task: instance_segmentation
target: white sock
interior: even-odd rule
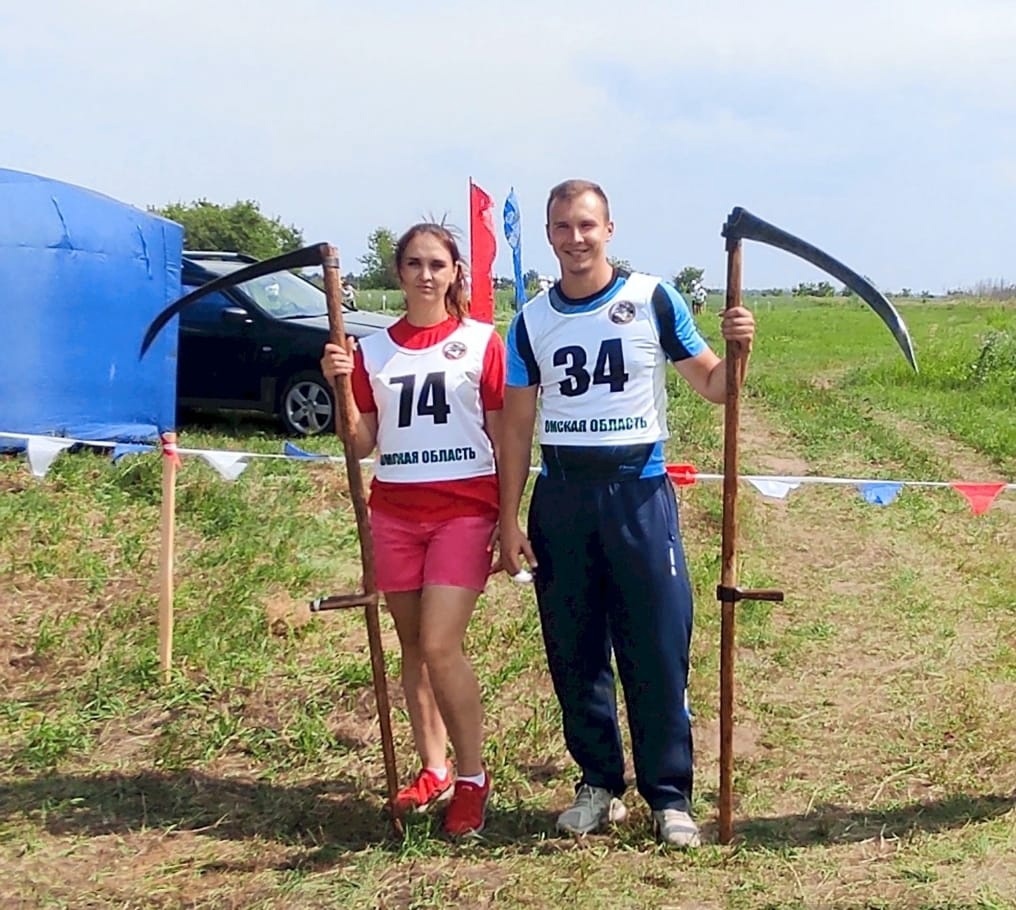
[[[463,781],[468,782],[482,788],[486,782],[486,776],[485,771],[482,771],[477,775],[470,776],[460,775],[457,778],[458,781]]]
[[[444,781],[448,776],[448,769],[446,765],[439,768],[431,767],[427,767],[426,770],[436,776],[439,780]]]

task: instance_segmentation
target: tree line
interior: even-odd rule
[[[149,206],[148,210],[181,224],[185,232],[185,247],[192,250],[218,250],[242,253],[262,260],[298,249],[306,244],[300,228],[262,212],[259,203],[253,200],[239,200],[230,205],[221,205],[202,198],[188,203],[177,202],[159,206]],[[350,271],[343,277],[346,282],[363,289],[398,289],[398,281],[395,265],[396,234],[389,228],[378,226],[367,237],[367,252],[358,258],[359,271]],[[671,278],[671,283],[684,294],[690,295],[703,286],[704,268],[685,266]],[[848,288],[837,290],[827,281],[799,282],[789,292],[793,296],[826,297],[851,294]],[[531,296],[538,292],[540,275],[534,268],[524,274],[526,295]],[[633,271],[631,263],[626,259],[609,257],[614,268]],[[494,282],[498,289],[514,290],[514,279],[499,277]],[[768,288],[759,292],[764,296],[784,296],[789,291],[779,288]],[[896,296],[905,297],[914,296],[910,288],[905,288]],[[932,296],[926,291],[921,291],[920,297]]]

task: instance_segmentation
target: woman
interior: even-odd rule
[[[405,296],[406,315],[385,331],[363,338],[358,349],[327,344],[321,363],[324,376],[350,375],[355,404],[353,449],[359,459],[378,449],[369,503],[378,587],[395,622],[402,653],[402,678],[414,740],[423,766],[413,782],[398,793],[395,811],[427,810],[450,797],[443,828],[450,836],[477,833],[483,828],[491,784],[482,764],[482,711],[478,681],[462,648],[466,627],[490,572],[498,509],[495,457],[505,377],[504,344],[492,326],[468,319],[468,299],[462,261],[455,239],[444,226],[422,222],[409,229],[398,241],[395,254],[398,277]],[[447,759],[447,740],[454,746],[456,770]]]

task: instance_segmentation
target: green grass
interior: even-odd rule
[[[1016,703],[1016,531],[1011,493],[977,519],[952,490],[908,490],[890,507],[867,506],[850,487],[804,486],[779,504],[741,488],[739,564],[742,585],[784,589],[785,604],[745,602],[738,612],[737,841],[731,848],[709,844],[693,855],[669,855],[651,842],[645,806],[631,793],[632,824],[582,845],[553,836],[553,818],[568,799],[574,777],[546,672],[532,592],[496,578],[482,599],[468,638],[487,710],[486,761],[497,785],[485,840],[459,846],[442,838],[434,819],[414,817],[401,844],[390,839],[381,809],[384,784],[363,619],[354,611],[270,626],[270,612],[356,587],[359,569],[354,522],[341,467],[297,462],[258,460],[230,484],[197,459],[186,458],[178,479],[174,666],[169,683],[161,683],[156,647],[160,465],[153,455],[110,463],[99,453],[61,455],[45,481],[32,479],[21,456],[0,460],[0,906],[91,907],[549,907],[839,907],[988,908],[1016,906],[1016,823],[1011,706]],[[741,464],[758,473],[786,473],[791,461],[804,473],[920,479],[1014,479],[1016,444],[1009,339],[1016,333],[1016,310],[992,304],[903,304],[923,369],[913,377],[875,316],[857,303],[757,305],[759,336],[745,393]],[[691,686],[696,717],[697,813],[715,841],[718,610],[712,594],[719,576],[720,484],[704,482],[681,491],[683,531],[698,602]],[[711,472],[720,469],[721,413],[689,393],[674,376],[669,457]],[[181,429],[183,445],[278,453],[282,442],[269,425],[225,420]],[[391,623],[383,613],[398,760],[405,775],[414,763]],[[336,439],[318,439],[306,448],[338,454]],[[715,313],[699,318],[715,345]]]
[[[1016,474],[1016,389],[1016,306],[999,304],[966,305],[951,303],[928,305],[903,304],[899,307],[910,329],[917,352],[920,373],[911,373],[888,332],[864,304],[841,301],[838,306],[779,307],[758,314],[762,335],[753,364],[764,373],[758,382],[753,380],[748,393],[784,419],[792,419],[791,430],[800,436],[809,435],[809,455],[821,454],[821,447],[838,449],[837,435],[846,427],[851,439],[884,433],[903,437],[904,448],[893,454],[920,470],[932,468],[933,456],[914,454],[922,451],[921,440],[894,433],[892,421],[872,419],[881,415],[902,417],[985,454],[1007,478]],[[812,420],[818,410],[844,412],[841,419]],[[816,381],[825,394],[815,397]]]

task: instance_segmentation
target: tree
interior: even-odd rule
[[[367,243],[368,253],[358,258],[364,269],[359,280],[359,287],[366,289],[397,289],[399,285],[395,256],[397,238],[394,232],[384,227],[378,227],[368,236]]]
[[[792,293],[795,296],[829,297],[835,295],[835,289],[829,282],[824,280],[817,283],[810,283],[802,282],[793,288]]]
[[[673,283],[676,288],[683,293],[689,294],[693,292],[696,287],[701,284],[705,269],[688,266],[682,269],[673,279]]]
[[[608,256],[608,262],[613,268],[631,273],[633,269],[628,260],[610,256]]]
[[[252,200],[238,201],[229,206],[223,206],[202,198],[190,203],[173,203],[160,207],[149,207],[149,210],[182,225],[185,232],[185,248],[192,250],[213,250],[243,253],[264,260],[304,246],[302,231],[292,225],[286,225],[277,217],[271,218],[263,214],[258,203]]]
[[[530,269],[523,275],[523,280],[525,291],[527,298],[534,296],[539,290],[539,282],[540,276],[538,271],[534,269]]]

